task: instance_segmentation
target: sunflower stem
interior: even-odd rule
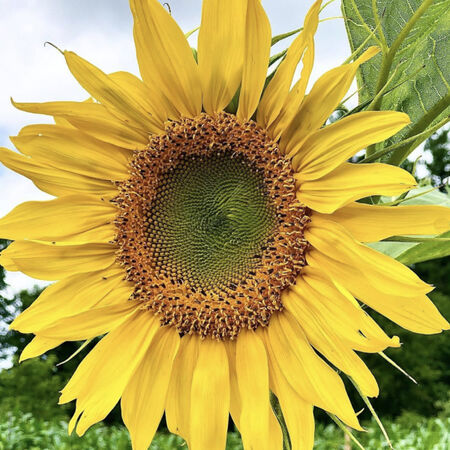
[[[280,425],[282,431],[283,437],[283,450],[292,450],[289,436],[286,423],[282,412],[281,407],[277,398],[271,391],[270,393],[270,402],[274,413]]]

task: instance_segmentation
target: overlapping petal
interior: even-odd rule
[[[116,232],[113,223],[118,208],[109,202],[93,196],[83,195],[70,195],[47,201],[33,201],[20,204],[0,220],[0,235],[6,239],[25,239],[47,241],[101,242],[110,242],[114,237]],[[70,216],[70,221],[66,220]]]
[[[314,312],[304,298],[308,294],[304,293],[299,290],[295,290],[284,296],[283,303],[289,312],[290,311],[302,327],[310,343],[329,361],[336,367],[351,377],[359,386],[364,395],[372,397],[378,396],[379,391],[377,383],[373,375],[364,363],[346,342],[340,339],[337,333],[329,326],[327,321],[323,320],[323,316]]]
[[[162,108],[170,116],[170,110],[174,108],[181,115],[193,117],[201,112],[202,100],[202,94],[198,71],[191,49],[182,31],[166,9],[156,0],[131,0],[130,4],[134,19],[134,34],[137,56],[141,74],[147,88],[152,90],[152,97],[156,108]]]
[[[261,4],[260,0],[248,0],[246,19],[245,40],[245,49],[243,70],[238,109],[236,114],[239,119],[244,121],[250,119],[256,110],[260,99],[265,82],[270,55],[271,41],[271,29],[269,21],[265,12]]]
[[[417,186],[416,181],[410,173],[398,167],[380,163],[366,164],[357,164],[345,163],[335,170],[320,178],[309,181],[299,182],[297,197],[300,201],[319,213],[331,213],[355,200],[373,195],[397,196]]]
[[[189,444],[190,438],[190,416],[191,388],[194,369],[198,356],[198,344],[196,336],[186,335],[181,339],[178,353],[174,361],[170,382],[168,388],[166,404],[166,419],[168,428],[171,432],[182,436]]]
[[[90,177],[108,180],[122,180],[128,177],[128,165],[130,157],[129,152],[115,146],[99,141],[76,130],[54,125],[32,125],[23,128],[17,136],[10,139],[19,151],[48,166],[81,174]]]
[[[430,292],[433,288],[423,281],[411,270],[397,261],[358,242],[340,225],[332,221],[313,216],[311,224],[306,233],[306,237],[313,247],[337,261],[357,267],[364,272],[366,281],[385,293],[407,297]]]
[[[20,355],[19,362],[22,362],[28,359],[35,358],[60,345],[65,341],[56,339],[39,336],[35,336],[25,347]]]
[[[33,103],[21,103],[13,102],[14,106],[23,111],[39,114],[51,115],[56,117],[56,121],[64,120],[74,127],[97,139],[117,146],[125,149],[134,150],[145,148],[148,141],[148,137],[146,132],[133,129],[110,113],[104,106],[98,103],[88,102],[82,102],[61,101],[57,102]]]
[[[336,415],[348,425],[356,429],[361,430],[358,420],[347,396],[344,385],[338,374],[325,363],[314,351],[308,342],[307,338],[298,323],[290,313],[286,312],[272,316],[267,332],[266,345],[272,365],[277,364],[285,377],[294,390],[307,402],[315,405]]]
[[[236,345],[236,374],[241,402],[241,409],[239,419],[239,427],[245,448],[250,448],[272,450],[269,446],[269,420],[271,412],[269,397],[269,370],[266,350],[263,342],[255,332],[251,331],[243,330],[238,337]]]
[[[151,443],[164,411],[166,396],[174,359],[179,348],[180,338],[176,330],[171,327],[158,329],[141,363],[128,383],[123,393],[121,402],[122,416],[125,424],[130,432],[132,442],[134,450],[147,450]]]
[[[209,338],[201,341],[196,335],[198,350],[198,358],[195,363],[192,379],[190,406],[189,446],[191,450],[201,450],[205,449],[222,450],[225,446],[227,433],[230,398],[229,375],[228,361],[226,352],[223,342]]]
[[[115,260],[115,246],[108,244],[97,243],[87,244],[57,244],[34,241],[15,241],[5,250],[0,255],[0,265],[2,265],[8,270],[20,271],[34,278],[51,281],[58,280],[77,273],[84,273],[91,272],[111,266]]]
[[[308,181],[317,179],[329,173],[343,163],[360,150],[370,145],[384,140],[399,131],[411,122],[409,117],[403,113],[392,111],[364,111],[342,119],[333,124],[311,134],[302,145],[300,149],[295,148],[292,163],[301,181]]]
[[[123,323],[103,338],[85,358],[79,366],[61,394],[60,403],[66,403],[76,399],[76,410],[69,424],[69,433],[76,427],[77,435],[83,435],[88,428],[105,417],[112,409],[119,400],[132,375],[143,359],[154,336],[160,327],[158,321],[153,314],[143,311],[138,311],[133,314]],[[121,358],[112,358],[111,354],[119,354]]]
[[[323,323],[327,323],[327,328],[331,329],[342,341],[355,350],[371,353],[383,351],[388,347],[399,347],[400,343],[398,337],[389,338],[386,334],[376,323],[360,306],[354,297],[342,286],[328,276],[325,270],[307,266],[292,288],[297,293],[303,294],[303,301],[308,304],[309,311],[320,319]]]
[[[206,112],[210,114],[223,110],[233,98],[241,82],[245,47],[247,0],[204,0],[202,6],[202,16],[198,42],[198,62],[203,93],[203,106]]]
[[[319,11],[321,6],[322,0],[316,0],[310,9],[305,19],[304,28],[291,45],[288,50],[285,59],[281,62],[272,79],[265,90],[258,109],[257,118],[258,123],[264,127],[268,127],[276,120],[281,112],[283,116],[290,110],[289,118],[290,118],[294,108],[299,106],[303,98],[304,92],[310,73],[310,53],[308,56],[305,73],[302,73],[302,77],[300,83],[293,89],[291,97],[289,96],[292,82],[296,68],[305,53],[305,49],[310,45],[317,28]]]
[[[164,124],[153,115],[151,111],[146,110],[145,106],[140,97],[133,95],[133,92],[127,91],[109,75],[106,74],[98,68],[73,52],[65,51],[64,55],[69,69],[73,75],[84,89],[95,99],[101,103],[116,117],[126,123],[132,128],[149,133],[160,133],[164,131]]]
[[[108,197],[111,198],[117,195],[117,189],[111,181],[107,180],[103,180],[56,168],[47,166],[39,161],[4,148],[0,148],[0,162],[10,169],[30,179],[39,189],[52,195],[59,196],[81,193]]]
[[[314,444],[314,435],[315,425],[313,411],[313,405],[303,400],[291,386],[281,371],[277,363],[269,359],[270,375],[270,382],[271,388],[279,401],[288,430],[292,448],[297,450],[312,449]]]
[[[442,316],[426,295],[418,292],[405,296],[402,291],[393,290],[387,293],[385,287],[371,281],[368,287],[367,273],[367,266],[361,258],[359,266],[350,265],[332,258],[318,251],[313,251],[308,254],[308,263],[318,269],[325,271],[337,282],[343,285],[356,297],[361,301],[404,328],[417,333],[428,334],[434,334],[450,328],[449,324]],[[388,276],[389,272],[385,270],[384,274]]]
[[[35,301],[11,323],[10,328],[25,333],[35,333],[39,330],[66,317],[70,317],[92,308],[106,306],[117,303],[126,303],[133,290],[133,286],[123,280],[124,276],[123,269],[115,264],[109,268],[89,273],[76,274],[62,280],[47,287]],[[118,301],[112,301],[111,296]]]
[[[289,126],[284,132],[281,141],[281,145],[287,154],[294,154],[300,147],[308,134],[317,130],[322,126],[336,108],[350,87],[359,66],[377,54],[380,50],[376,47],[370,47],[358,58],[352,63],[343,65],[335,68],[322,75],[316,82],[305,100],[295,115]]]
[[[390,206],[382,206],[359,203],[351,203],[339,209],[333,213],[330,219],[341,224],[352,234],[355,239],[365,242],[373,242],[381,240],[394,235],[434,235],[443,233],[450,229],[450,208],[442,206],[428,205],[409,205],[392,207]]]

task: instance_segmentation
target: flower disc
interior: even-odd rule
[[[121,194],[115,199],[122,211],[116,223],[118,229],[119,259],[126,269],[128,279],[136,285],[133,298],[159,314],[163,323],[175,325],[182,334],[193,332],[218,338],[234,338],[242,327],[255,328],[259,325],[267,325],[273,311],[282,309],[281,292],[295,280],[305,262],[304,254],[307,247],[302,231],[308,221],[307,210],[296,201],[295,179],[290,163],[281,154],[278,148],[254,122],[241,123],[232,116],[224,113],[214,117],[204,114],[194,119],[184,119],[169,125],[165,135],[153,137],[146,151],[136,152],[130,168],[130,178],[119,186]]]

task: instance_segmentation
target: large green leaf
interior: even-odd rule
[[[369,246],[398,260],[407,265],[444,257],[450,255],[450,242],[436,241],[429,241],[420,243],[408,242],[380,242],[369,244]],[[431,190],[432,186],[426,186],[415,189],[409,192],[406,200],[401,203],[404,205],[438,205],[450,207],[450,195],[441,192],[437,190]],[[450,231],[435,237],[442,238],[450,238]]]
[[[373,45],[380,45],[383,51],[363,66],[357,78],[360,99],[360,103],[367,101],[374,97],[383,86],[383,80],[388,81],[387,89],[400,85],[383,96],[373,109],[405,111],[410,117],[413,123],[389,141],[385,142],[384,146],[398,142],[404,138],[418,134],[449,115],[450,55],[450,0],[342,0],[342,7],[351,48],[354,52],[363,44],[363,48]],[[412,148],[411,142],[406,148],[402,148],[389,158],[389,162],[398,164]],[[411,20],[414,15],[414,25],[406,32]],[[423,14],[416,20],[419,14],[415,14],[420,7]],[[377,149],[383,148],[383,143]]]

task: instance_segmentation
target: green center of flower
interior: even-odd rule
[[[158,315],[162,325],[175,327],[181,335],[195,333],[203,337],[209,336],[215,339],[235,339],[241,330],[267,326],[272,315],[283,308],[282,292],[294,283],[306,262],[306,252],[309,245],[304,236],[304,231],[309,221],[308,211],[296,198],[296,182],[290,160],[283,155],[275,142],[254,121],[242,122],[230,114],[222,113],[215,115],[202,114],[194,118],[185,118],[168,123],[164,134],[152,136],[147,147],[134,153],[129,169],[129,178],[119,184],[119,194],[114,200],[120,210],[115,222],[117,230],[116,240],[118,247],[117,260],[126,270],[126,279],[135,286],[130,298]]]
[[[155,265],[165,274],[187,282],[194,289],[213,291],[224,288],[245,278],[249,272],[260,262],[261,254],[277,223],[275,209],[269,201],[263,175],[242,153],[234,154],[230,151],[214,151],[204,155],[193,155],[180,159],[174,167],[160,177],[161,181],[156,190],[156,194],[148,210],[148,237],[154,252]]]

